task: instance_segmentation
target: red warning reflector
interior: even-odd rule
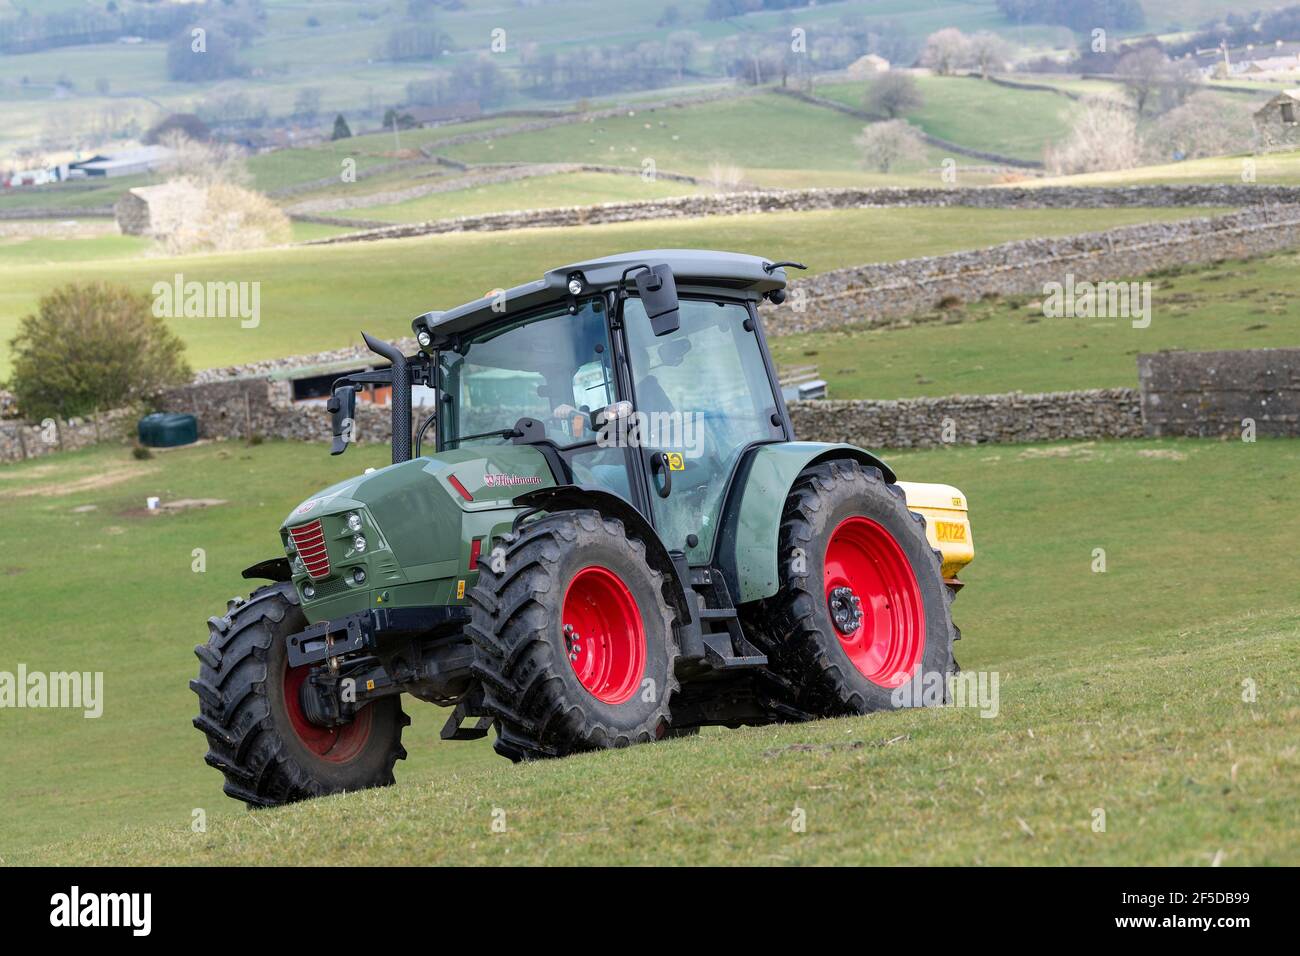
[[[471,544],[468,563],[468,569],[472,571],[476,569],[481,552],[482,538],[473,538]]]
[[[453,475],[448,475],[448,481],[466,501],[474,501],[472,496],[461,482]]]

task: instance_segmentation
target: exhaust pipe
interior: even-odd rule
[[[392,463],[396,464],[411,460],[411,390],[407,359],[394,345],[361,332],[365,343],[371,351],[389,360],[392,366],[392,386],[391,409],[392,433]]]

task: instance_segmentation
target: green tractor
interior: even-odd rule
[[[244,578],[270,581],[211,620],[195,681],[209,764],[224,773],[226,794],[258,807],[392,783],[405,724],[402,695],[452,708],[441,737],[463,741],[493,733],[495,750],[515,762],[659,740],[710,725],[739,726],[943,703],[957,635],[949,610],[959,571],[973,556],[965,497],[949,485],[902,485],[884,462],[857,446],[796,441],[756,306],[785,300],[787,262],[708,251],[659,250],[606,257],[551,270],[542,279],[413,321],[417,355],[365,335],[368,346],[392,365],[339,378],[330,399],[336,455],[351,442],[358,388],[391,386],[392,464],[324,489],[293,509],[280,529],[284,553],[244,570]],[[413,430],[414,388],[433,399],[432,412]]]

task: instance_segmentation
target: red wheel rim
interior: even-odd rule
[[[835,528],[828,543],[824,563],[825,596],[832,615],[832,624],[847,656],[861,674],[875,684],[891,689],[900,686],[913,678],[924,652],[926,631],[924,608],[919,587],[909,560],[893,536],[879,523],[862,516],[847,517]],[[835,623],[836,597],[839,608],[852,607],[858,614],[845,613],[845,626]]]
[[[565,593],[562,611],[562,634],[566,655],[582,686],[600,701],[610,704],[623,704],[636,693],[646,666],[646,639],[640,612],[633,595],[618,576],[604,567],[590,566],[579,571],[570,582]]]
[[[310,722],[306,717],[301,704],[300,691],[311,670],[310,665],[293,668],[286,667],[283,681],[286,710],[294,733],[305,748],[319,758],[332,763],[343,763],[352,759],[363,750],[370,737],[373,720],[371,708],[367,705],[361,709],[350,723],[337,728],[321,727]]]

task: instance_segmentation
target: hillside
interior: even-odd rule
[[[204,618],[242,587],[237,569],[275,547],[274,528],[292,504],[317,486],[384,459],[383,446],[362,446],[340,461],[318,446],[217,444],[174,451],[141,463],[114,446],[8,468],[0,476],[0,515],[12,550],[2,563],[25,642],[0,649],[0,669],[39,659],[42,667],[105,670],[107,720],[89,721],[69,712],[12,711],[0,747],[0,764],[29,770],[0,776],[0,800],[25,807],[22,827],[0,829],[0,860],[12,863],[812,863],[1296,864],[1293,794],[1300,778],[1293,728],[1300,713],[1296,598],[1283,576],[1260,573],[1258,555],[1286,553],[1291,527],[1276,518],[1300,459],[1292,441],[1247,444],[1212,441],[1138,441],[887,453],[904,479],[955,482],[970,496],[978,551],[954,610],[965,637],[956,650],[965,670],[999,674],[999,715],[986,720],[974,708],[918,711],[776,728],[707,731],[703,737],[522,767],[510,766],[484,745],[438,741],[444,710],[414,703],[396,788],[250,815],[220,793],[220,775],[202,764],[203,742],[189,724],[196,702],[187,687]],[[233,500],[173,515],[141,516],[146,494]],[[113,593],[113,602],[66,600],[69,580],[84,594]],[[207,833],[190,832],[193,808],[207,811]],[[1089,571],[1096,547],[1107,549],[1107,573]],[[790,830],[794,807],[807,811],[807,833]],[[206,548],[207,572],[191,570],[195,546]],[[506,811],[506,834],[490,831],[495,807]],[[147,573],[125,573],[143,554],[152,555]],[[1256,683],[1257,701],[1241,700],[1246,678]],[[1091,827],[1099,807],[1107,812],[1104,834]]]
[[[96,260],[78,265],[80,280],[111,278],[147,293],[158,280],[170,283],[178,272],[191,281],[260,281],[261,323],[248,330],[232,319],[169,319],[185,343],[191,365],[203,368],[355,345],[361,329],[384,336],[407,335],[412,316],[474,299],[488,290],[533,280],[550,268],[619,250],[674,247],[705,247],[803,259],[814,271],[974,247],[1036,235],[1064,235],[1130,223],[1182,218],[1203,213],[1204,209],[996,210],[954,208],[888,208],[671,220],[495,233],[449,234],[414,239],[308,247],[301,246],[219,255]],[[67,260],[6,262],[0,245],[0,341],[8,341],[20,317],[32,310],[43,292],[68,279]],[[0,376],[7,368],[7,355],[0,352]]]
[[[915,81],[924,104],[901,117],[933,136],[960,145],[1022,160],[1041,162],[1046,143],[1064,138],[1069,131],[1071,114],[1078,108],[1076,102],[1056,92],[1011,88],[973,77],[921,76]],[[860,111],[869,85],[860,81],[817,84],[816,94]],[[1014,123],[996,124],[988,122],[991,116],[1015,117]],[[1037,76],[1024,81],[1037,82]]]

